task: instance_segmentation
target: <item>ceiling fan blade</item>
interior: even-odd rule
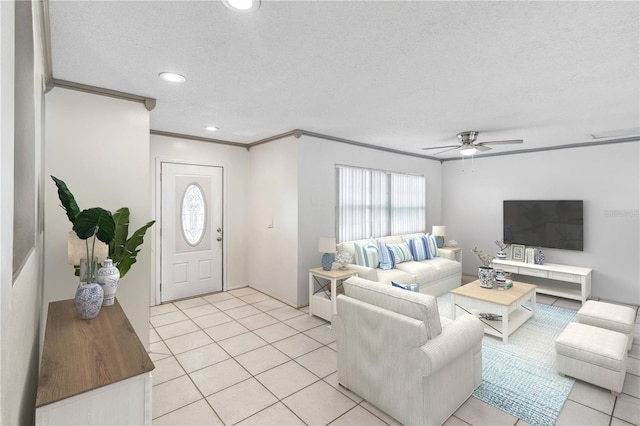
[[[430,147],[422,148],[422,150],[440,149],[451,148],[455,148],[461,146],[459,145],[450,145],[446,146]]]
[[[449,148],[442,151],[438,152],[432,155],[438,155],[444,153],[460,148],[460,146],[458,145],[454,146],[448,147],[440,147],[443,148]]]
[[[477,144],[479,145],[475,145],[476,149],[480,152],[484,152],[492,149],[493,148],[481,145]]]
[[[509,144],[519,144],[524,143],[522,139],[518,140],[511,140],[493,141],[481,142],[475,145],[483,146],[484,145],[490,145]]]

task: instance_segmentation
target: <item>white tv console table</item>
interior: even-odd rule
[[[547,263],[542,265],[534,264],[530,264],[518,261],[495,259],[493,263],[494,268],[521,275],[514,280],[535,284],[537,287],[536,292],[580,301],[583,305],[591,295],[591,275],[592,269],[588,268],[579,267]]]

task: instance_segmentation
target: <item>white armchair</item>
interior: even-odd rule
[[[352,277],[344,283],[345,294],[337,297],[337,314],[333,316],[332,323],[337,339],[338,365],[338,380],[341,385],[349,389],[405,425],[440,425],[467,399],[482,380],[481,342],[483,335],[482,323],[475,317],[468,314],[453,321],[439,316],[436,299],[430,295],[403,290],[357,277]]]

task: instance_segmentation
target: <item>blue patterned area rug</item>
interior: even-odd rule
[[[577,315],[575,311],[547,305],[536,304],[536,317],[531,318],[509,337],[509,343],[505,345],[500,338],[487,335],[483,338],[483,380],[481,385],[473,392],[473,396],[517,417],[533,425],[554,425],[574,383],[572,378],[559,376],[555,368],[555,340],[569,322],[576,322]],[[441,316],[450,317],[450,298],[448,294],[438,298],[439,311]]]

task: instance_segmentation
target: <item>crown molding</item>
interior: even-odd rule
[[[640,136],[632,136],[623,138],[613,139],[606,141],[587,142],[570,144],[560,145],[556,146],[526,149],[504,152],[491,153],[473,156],[474,159],[501,156],[523,154],[527,154],[531,153],[569,149],[606,145],[615,144],[634,142],[640,141]],[[442,159],[441,162],[452,161],[461,161],[462,158],[455,157],[457,158],[452,158]],[[467,156],[465,158],[469,158],[472,156]]]
[[[67,89],[80,91],[88,93],[111,97],[119,99],[142,103],[148,111],[152,111],[156,105],[156,99],[128,93],[99,87],[65,80],[55,79],[54,77],[53,82],[53,86]]]
[[[233,146],[242,148],[249,149],[247,144],[240,143],[211,138],[202,137],[189,135],[170,132],[155,130],[151,129],[150,134],[154,135],[184,139],[205,142]]]

